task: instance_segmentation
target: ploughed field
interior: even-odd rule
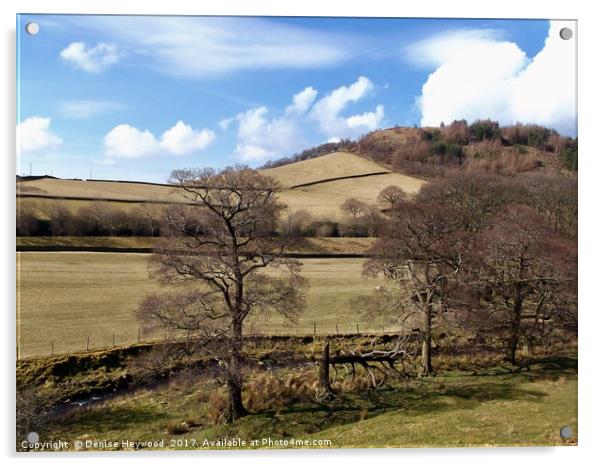
[[[18,252],[17,257],[17,322],[19,354],[20,358],[97,349],[130,344],[138,341],[139,325],[133,313],[145,296],[154,291],[161,291],[162,285],[148,277],[148,254],[67,252]],[[333,334],[337,332],[346,333],[365,332],[381,332],[388,329],[384,322],[367,319],[361,310],[351,306],[352,299],[372,293],[381,282],[362,276],[362,267],[365,259],[359,258],[302,258],[303,274],[308,280],[307,307],[296,326],[278,316],[261,314],[247,320],[246,332],[273,334],[314,334],[314,323],[316,334]],[[140,335],[142,341],[164,338],[162,334]]]

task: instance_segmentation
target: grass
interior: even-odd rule
[[[17,324],[19,349],[21,357],[44,355],[85,350],[90,338],[90,350],[113,346],[113,333],[116,345],[135,343],[138,338],[138,324],[132,313],[147,294],[161,289],[160,284],[148,278],[148,254],[56,252],[17,253]],[[352,309],[349,301],[361,295],[370,294],[380,282],[362,277],[363,259],[328,258],[324,259],[303,259],[303,273],[309,282],[306,311],[299,320],[299,328],[272,315],[260,315],[247,321],[246,331],[276,334],[289,333],[313,333],[314,322],[318,333],[335,333],[338,322],[340,332],[355,332],[357,322],[361,332],[384,330],[381,322],[365,321],[360,310]],[[160,334],[148,338],[161,338]]]
[[[107,200],[116,199],[165,201],[182,202],[182,196],[174,192],[172,187],[132,183],[98,182],[47,178],[17,183],[18,192],[25,194],[34,194],[55,196],[78,197]]]
[[[274,177],[284,187],[279,193],[279,198],[288,205],[289,211],[306,210],[317,220],[345,221],[346,219],[340,207],[347,198],[355,197],[369,204],[375,204],[380,191],[390,185],[396,185],[411,193],[416,193],[426,181],[394,172],[388,174],[351,179],[331,181],[290,190],[290,186],[332,178],[377,173],[388,170],[375,162],[354,154],[343,152],[337,152],[328,155],[275,168],[262,170],[264,174]],[[64,200],[58,201],[75,211],[81,207],[99,199],[109,202],[111,206],[128,210],[141,204],[121,202],[118,200],[146,200],[170,202],[182,202],[187,200],[170,187],[131,183],[99,182],[53,179],[18,182],[18,192],[59,197],[64,196],[88,198],[91,200]],[[19,203],[24,202],[36,205],[41,216],[45,216],[42,207],[47,203],[58,202],[51,199],[18,199]]]
[[[214,424],[211,420],[212,408],[215,404],[215,388],[208,380],[187,384],[180,380],[157,388],[119,396],[92,407],[74,412],[56,420],[42,434],[42,439],[85,440],[122,440],[154,441],[164,439],[166,448],[200,448],[204,440],[215,441],[225,438],[239,438],[249,442],[254,439],[291,440],[329,440],[332,447],[431,447],[553,445],[575,444],[577,436],[577,379],[575,358],[561,358],[559,364],[535,363],[529,371],[504,373],[500,375],[462,375],[457,372],[444,372],[437,377],[405,382],[394,382],[380,389],[350,388],[331,402],[293,401],[272,409],[262,409],[229,425]],[[571,440],[562,440],[558,432],[563,425],[571,426],[575,435]],[[310,381],[317,368],[295,369],[295,374],[302,372]],[[283,380],[292,378],[290,369],[268,377],[279,377]],[[258,381],[267,377],[247,381],[247,390],[253,390]],[[254,394],[261,396],[261,387]]]
[[[345,152],[336,152],[316,158],[285,165],[280,167],[265,169],[260,172],[275,179],[285,188],[301,184],[318,181],[331,178],[368,174],[386,171],[383,167],[371,160],[352,154]]]
[[[32,237],[16,237],[16,247],[51,247],[55,248],[66,247],[100,247],[123,248],[154,248],[160,238],[146,237],[109,237],[105,236],[97,237],[76,236],[72,237],[67,236],[43,237],[36,236]],[[292,253],[311,254],[364,254],[369,247],[374,243],[375,238],[331,237],[321,237],[317,238],[308,238],[287,250]]]

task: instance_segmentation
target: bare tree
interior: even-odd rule
[[[400,309],[402,313],[415,312],[419,317],[422,342],[422,374],[427,375],[433,373],[432,360],[432,338],[433,318],[436,312],[445,310],[445,287],[458,273],[464,251],[468,246],[467,233],[462,230],[460,219],[441,204],[416,200],[400,202],[391,212],[381,236],[368,253],[370,257],[365,265],[365,273],[371,276],[382,274],[392,282],[399,291],[398,298],[400,300],[394,308]]]
[[[477,291],[478,301],[474,306],[479,317],[476,321],[480,331],[489,332],[503,341],[507,360],[515,364],[519,341],[527,336],[528,329],[555,319],[561,323],[568,313],[574,312],[571,308],[576,301],[576,248],[574,244],[558,236],[533,209],[523,206],[510,206],[506,211],[496,217],[492,227],[478,235],[475,245],[465,257],[464,273],[471,274],[463,280]]]
[[[340,207],[343,212],[350,215],[354,218],[356,218],[360,215],[367,209],[367,205],[363,202],[355,198],[348,198]]]
[[[407,199],[407,194],[398,186],[394,185],[390,185],[383,189],[379,194],[377,198],[378,202],[386,209],[392,208],[398,203],[403,200]]]
[[[43,204],[42,209],[45,215],[49,219],[51,232],[53,236],[61,236],[66,234],[69,229],[69,225],[72,220],[73,216],[70,209],[60,200],[52,201]]]
[[[165,231],[170,235],[154,254],[153,263],[154,274],[165,284],[189,285],[183,289],[149,296],[139,307],[137,314],[141,322],[148,328],[160,327],[173,331],[187,332],[195,346],[211,345],[220,356],[226,368],[225,380],[229,396],[228,410],[224,415],[225,420],[231,421],[247,414],[242,399],[244,357],[243,352],[243,323],[251,314],[276,312],[294,321],[305,305],[304,280],[300,274],[301,263],[282,257],[287,245],[286,241],[272,236],[273,228],[284,206],[275,198],[276,182],[247,167],[236,167],[215,171],[211,169],[173,171],[170,180],[176,190],[191,201],[197,203],[195,225],[191,225],[179,208],[167,208]],[[280,274],[261,272],[269,267],[280,269]]]
[[[304,228],[311,222],[311,216],[307,210],[303,209],[292,212],[288,211],[286,212],[287,232],[288,236],[294,238],[302,236]]]

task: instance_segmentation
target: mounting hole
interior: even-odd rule
[[[563,426],[560,430],[560,436],[564,439],[568,439],[572,437],[573,435],[572,428],[569,426]]]
[[[565,27],[560,30],[560,35],[561,39],[565,40],[569,40],[572,38],[573,34],[573,33],[572,29]]]
[[[25,29],[27,33],[31,35],[35,35],[38,34],[40,28],[39,27],[38,23],[34,22],[30,22],[26,24]]]

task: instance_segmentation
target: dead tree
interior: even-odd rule
[[[343,350],[334,356],[330,355],[330,344],[327,340],[321,352],[319,375],[319,380],[323,396],[328,396],[334,393],[330,383],[330,365],[336,370],[337,365],[347,366],[352,380],[356,378],[356,366],[363,367],[370,378],[371,383],[374,388],[381,386],[391,377],[400,378],[410,378],[414,376],[413,363],[417,353],[417,348],[415,335],[408,333],[400,333],[393,347],[388,349],[375,349],[363,352],[349,349]]]

